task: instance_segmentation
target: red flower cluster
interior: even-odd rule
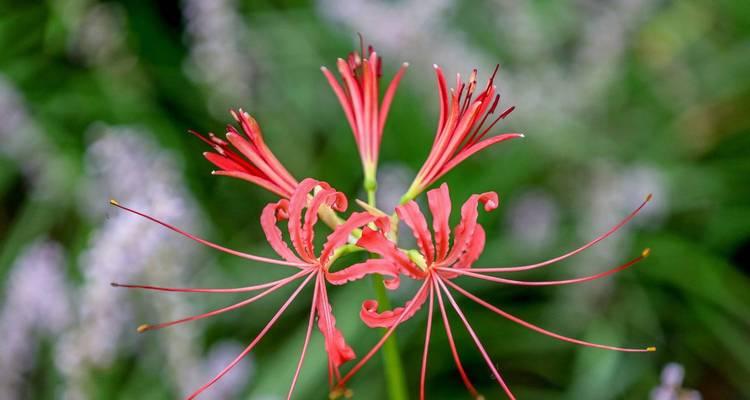
[[[198,237],[148,215],[111,201],[113,205],[151,220],[191,239],[224,252],[258,262],[292,267],[295,271],[286,278],[257,285],[234,288],[181,288],[112,283],[118,287],[174,292],[221,293],[258,293],[240,302],[201,314],[154,325],[140,325],[138,332],[158,329],[219,314],[249,305],[294,282],[301,281],[267,324],[239,355],[218,374],[188,397],[193,399],[222,377],[256,346],[306,286],[312,285],[309,320],[298,364],[287,396],[291,397],[305,357],[315,321],[323,337],[328,360],[329,384],[332,395],[347,394],[346,384],[381,347],[398,326],[413,316],[427,303],[428,312],[420,381],[420,398],[425,398],[425,383],[435,297],[459,376],[473,397],[482,398],[470,380],[461,362],[445,304],[449,303],[465,327],[495,378],[508,397],[515,398],[452,293],[451,289],[506,319],[553,338],[585,346],[628,352],[654,351],[653,347],[630,349],[591,343],[554,333],[511,315],[459,286],[455,280],[466,277],[513,285],[540,286],[582,283],[607,276],[627,268],[646,257],[649,251],[618,267],[593,275],[557,281],[527,281],[510,279],[493,275],[497,273],[512,273],[544,267],[580,253],[611,235],[635,216],[650,201],[650,196],[619,224],[590,242],[566,254],[543,262],[515,267],[477,268],[473,266],[484,249],[486,232],[478,222],[479,206],[490,212],[499,206],[498,195],[493,192],[472,195],[462,206],[460,222],[450,231],[451,203],[447,183],[426,193],[431,217],[431,227],[414,198],[469,156],[493,144],[524,135],[512,133],[486,137],[496,123],[509,115],[513,107],[504,110],[485,127],[486,120],[497,111],[500,98],[493,83],[497,67],[483,90],[474,97],[477,86],[475,70],[466,84],[457,76],[456,89],[448,91],[442,71],[436,66],[440,107],[437,133],[428,157],[392,217],[370,205],[362,212],[353,212],[346,218],[338,217],[348,209],[348,198],[325,182],[309,178],[298,182],[283,166],[265,144],[258,123],[244,111],[232,112],[244,135],[231,125],[227,128],[226,141],[212,134],[207,137],[195,133],[214,149],[204,156],[220,169],[214,174],[236,177],[256,184],[280,196],[281,200],[269,204],[262,210],[261,225],[269,244],[281,259],[263,257],[230,249]],[[406,64],[398,71],[378,106],[381,60],[370,46],[367,57],[353,52],[347,60],[339,59],[337,64],[344,81],[343,87],[327,69],[323,71],[340,102],[354,134],[361,158],[368,189],[374,191],[375,173],[382,132],[396,88],[405,70]],[[386,328],[386,332],[377,344],[342,376],[341,366],[357,357],[336,324],[328,294],[328,285],[343,285],[373,274],[385,276],[384,287],[394,290],[402,277],[423,282],[414,296],[401,307],[381,311],[376,300],[364,300],[359,317],[369,327]],[[417,249],[401,249],[391,227],[400,220],[409,227],[417,243]],[[351,252],[367,252],[377,257],[333,271],[331,267],[340,257]],[[318,220],[323,220],[332,230],[319,252],[315,250],[314,235]],[[279,226],[285,221],[287,236]]]

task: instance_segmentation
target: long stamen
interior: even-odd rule
[[[465,296],[479,304],[500,315],[507,319],[512,321],[525,327],[545,335],[555,338],[559,340],[584,346],[623,352],[651,352],[655,351],[655,347],[639,348],[625,348],[598,344],[563,336],[547,330],[523,320],[500,309],[472,294],[449,280],[445,280],[446,283]]]
[[[141,332],[160,329],[182,323],[202,319],[216,315],[239,308],[259,300],[284,286],[288,283],[298,278],[302,274],[298,274],[282,280],[270,288],[252,297],[240,302],[221,308],[209,312],[172,321],[153,325],[144,324],[139,326],[137,329],[139,333]],[[303,271],[303,273],[309,273],[309,271]]]
[[[318,294],[319,289],[316,287],[313,293],[309,321],[300,357],[290,388],[288,393],[287,400],[290,400],[293,392],[303,364],[306,353],[307,348],[309,344],[314,323],[316,313],[316,309]],[[321,274],[319,271],[318,276],[319,280]]]
[[[259,334],[255,338],[235,359],[213,378],[189,396],[187,400],[192,400],[222,377],[246,356],[257,344],[265,335],[289,306],[314,275],[310,274],[293,293],[272,318]]]
[[[441,292],[437,288],[433,278],[432,284],[437,293],[438,303],[442,316],[442,318],[449,344],[457,369],[467,389],[474,398],[480,398],[480,395],[470,380],[464,369],[459,357],[448,319],[448,317],[444,305]]]
[[[435,279],[442,288],[452,306],[459,316],[470,334],[480,352],[500,385],[511,400],[515,400],[515,397],[503,379],[474,331],[465,316],[444,284],[439,276],[435,276]]]
[[[247,253],[239,252],[211,242],[184,231],[174,226],[146,214],[124,206],[119,203],[115,200],[110,200],[111,205],[140,216],[159,224],[173,231],[186,237],[209,247],[243,258],[266,263],[299,267],[307,266],[308,264],[304,263],[287,261],[268,258]]]
[[[653,197],[650,193],[643,202],[632,212],[621,221],[606,232],[588,243],[574,250],[562,255],[546,261],[538,263],[514,267],[490,268],[473,268],[472,270],[476,272],[516,272],[534,269],[552,264],[561,261],[577,254],[593,246],[599,242],[605,239],[617,231],[635,217]]]
[[[170,292],[199,293],[233,293],[254,291],[264,289],[289,280],[290,279],[295,279],[309,272],[310,271],[304,270],[292,276],[274,281],[252,286],[233,288],[186,288],[164,287],[149,285],[122,284],[114,282],[111,283],[111,286],[120,288],[141,289]]]
[[[436,269],[442,271],[455,273],[489,281],[514,285],[523,286],[549,286],[573,284],[586,282],[602,278],[616,273],[628,268],[647,257],[650,253],[650,249],[647,248],[637,257],[624,264],[612,269],[596,274],[572,279],[552,281],[524,281],[508,279],[485,275],[462,269],[438,267]]]
[[[379,349],[383,346],[386,341],[392,334],[396,328],[403,320],[407,315],[411,315],[412,308],[416,306],[417,302],[415,301],[427,287],[427,281],[425,281],[418,291],[414,298],[406,308],[396,320],[391,327],[389,327],[375,346],[339,381],[337,386],[342,387],[357,371],[363,367],[366,362],[370,360]]]
[[[420,378],[420,399],[423,400],[425,399],[425,388],[427,365],[431,333],[432,325],[433,310],[434,296],[434,289],[433,285],[430,285],[430,292],[428,314],[428,318],[426,330],[425,341],[422,359],[421,373]]]
[[[476,141],[480,140],[501,120],[505,119],[511,113],[515,110],[515,106],[512,106],[509,108],[501,114],[486,128],[477,136],[475,137],[474,141]]]

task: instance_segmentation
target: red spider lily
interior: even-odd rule
[[[346,250],[347,242],[354,231],[374,221],[378,218],[366,212],[354,212],[329,235],[318,257],[314,256],[314,226],[317,222],[319,209],[325,205],[340,212],[347,209],[347,199],[343,194],[331,188],[327,183],[308,178],[302,181],[289,198],[267,205],[262,212],[261,223],[269,244],[284,260],[279,260],[236,251],[207,241],[148,215],[121,205],[113,200],[113,205],[153,221],[202,244],[247,259],[273,264],[292,266],[301,270],[286,278],[257,285],[235,288],[182,288],[112,283],[112,286],[172,292],[215,293],[238,293],[261,291],[259,294],[237,303],[205,313],[155,325],[140,325],[138,332],[158,329],[219,314],[248,305],[299,279],[304,278],[302,282],[250,344],[228,365],[212,379],[190,395],[190,399],[195,398],[224,375],[255,347],[309,282],[315,279],[308,326],[298,365],[294,375],[288,395],[288,400],[292,394],[302,366],[310,339],[314,319],[318,317],[318,327],[323,335],[328,358],[329,382],[331,386],[341,378],[339,367],[356,356],[337,327],[328,298],[326,282],[339,285],[371,273],[383,274],[390,278],[386,283],[390,289],[398,286],[398,269],[393,263],[382,260],[370,260],[350,266],[337,272],[329,272],[329,266]],[[287,219],[289,238],[294,251],[284,242],[277,223]]]
[[[213,148],[215,152],[205,152],[204,157],[220,169],[213,172],[213,174],[238,178],[251,182],[284,198],[290,198],[298,183],[277,159],[265,143],[261,130],[256,120],[247,113],[240,108],[239,112],[230,111],[244,133],[244,137],[233,125],[227,125],[226,141],[211,133],[208,134],[208,138],[194,131],[189,131]]]
[[[516,107],[510,107],[504,110],[485,127],[488,118],[497,111],[500,101],[500,95],[496,93],[496,88],[493,83],[499,66],[495,68],[484,89],[473,98],[477,85],[477,72],[475,68],[465,84],[458,73],[456,80],[456,88],[448,90],[445,78],[440,66],[434,65],[437,77],[440,111],[437,130],[431,150],[426,160],[409,189],[402,199],[402,204],[412,199],[468,157],[494,144],[510,139],[525,136],[519,133],[508,133],[486,138],[496,123],[508,116]]]
[[[370,45],[365,58],[364,50],[350,53],[347,60],[337,59],[337,66],[343,81],[343,87],[326,67],[321,68],[339,101],[352,130],[358,148],[366,178],[365,185],[369,190],[374,190],[378,157],[383,130],[392,100],[399,83],[409,63],[404,63],[392,79],[379,106],[379,91],[382,60]]]
[[[477,206],[482,203],[486,212],[498,207],[498,198],[494,191],[472,196],[462,205],[460,222],[454,230],[452,247],[449,243],[450,229],[448,223],[451,207],[447,184],[442,184],[439,189],[428,191],[428,203],[433,217],[431,234],[425,218],[416,202],[410,201],[396,208],[397,215],[411,228],[420,251],[403,253],[382,233],[388,230],[375,230],[365,227],[357,245],[381,256],[399,267],[407,276],[425,281],[413,298],[402,307],[383,312],[377,312],[378,303],[370,299],[363,303],[360,315],[367,326],[389,328],[383,338],[339,382],[343,385],[373,356],[398,325],[412,317],[429,298],[428,322],[423,355],[420,382],[420,398],[425,398],[425,381],[435,295],[437,295],[439,306],[451,351],[460,376],[471,395],[477,398],[481,397],[469,379],[462,365],[453,337],[444,304],[443,294],[461,320],[498,383],[511,400],[515,398],[449,290],[448,286],[472,300],[511,321],[556,339],[585,346],[625,352],[653,352],[655,348],[623,348],[592,343],[559,335],[525,321],[496,307],[458,286],[453,280],[461,275],[514,285],[541,286],[562,285],[586,282],[600,278],[628,268],[648,255],[649,249],[644,250],[641,255],[619,267],[594,275],[560,281],[518,281],[490,276],[485,273],[524,271],[542,267],[570,257],[596,244],[616,231],[634,217],[650,199],[650,195],[639,207],[613,228],[585,245],[566,254],[544,262],[523,266],[499,268],[471,268],[485,246],[485,232],[477,222]]]

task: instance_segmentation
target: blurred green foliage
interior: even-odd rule
[[[610,187],[606,195],[636,200],[655,189],[663,196],[659,215],[645,213],[608,254],[567,262],[523,279],[582,275],[587,271],[621,261],[649,246],[654,254],[640,266],[596,283],[556,288],[516,288],[465,280],[465,287],[514,314],[566,335],[610,344],[657,345],[656,354],[618,354],[561,343],[516,326],[468,301],[461,303],[512,388],[521,399],[645,399],[658,383],[662,365],[675,361],[686,367],[686,386],[700,390],[705,399],[750,399],[750,112],[750,8],[745,1],[654,1],[625,28],[624,43],[604,43],[603,47],[621,46],[622,52],[593,85],[566,94],[568,86],[535,87],[551,74],[572,82],[583,65],[571,61],[591,25],[582,2],[533,1],[519,6],[534,25],[512,38],[496,14],[509,11],[489,1],[457,2],[442,16],[446,30],[460,33],[468,47],[501,64],[500,87],[505,77],[514,84],[502,101],[519,106],[508,125],[498,129],[523,131],[528,136],[523,142],[502,144],[467,161],[446,177],[456,202],[475,192],[496,190],[504,201],[497,212],[480,217],[489,235],[480,266],[533,262],[560,254],[608,225],[592,222],[598,186]],[[258,222],[261,209],[273,196],[244,182],[210,176],[210,166],[200,155],[204,145],[184,132],[188,129],[220,132],[231,118],[211,106],[212,85],[195,80],[187,70],[191,42],[180,2],[6,1],[0,1],[0,73],[21,95],[31,117],[48,144],[41,156],[55,172],[38,197],[23,168],[25,154],[15,158],[6,138],[0,162],[0,284],[25,245],[43,236],[62,243],[67,252],[67,274],[73,288],[81,284],[78,256],[99,224],[81,215],[79,191],[92,123],[138,126],[178,159],[184,178],[206,219],[212,239],[232,247],[267,251]],[[248,31],[240,47],[253,67],[246,77],[250,92],[232,94],[259,120],[271,148],[296,177],[318,177],[347,193],[362,196],[359,162],[345,118],[319,70],[356,47],[354,28],[325,16],[331,1],[244,1],[236,7]],[[433,139],[437,107],[427,47],[413,62],[397,95],[384,137],[381,163],[417,171]],[[122,355],[108,369],[91,371],[90,398],[172,398],[178,393],[162,375],[156,339],[144,334],[135,353]],[[307,308],[297,304],[254,353],[255,374],[243,391],[242,398],[286,394],[304,333]],[[529,190],[543,191],[557,206],[560,222],[550,227],[551,242],[539,247],[521,245],[510,225],[508,207]],[[260,305],[204,322],[203,346],[228,338],[247,344],[282,300],[274,296]],[[379,337],[356,318],[360,302],[371,295],[367,281],[333,291],[332,299],[340,325],[360,355]],[[428,381],[430,399],[468,398],[455,370],[444,334],[434,333]],[[268,280],[263,267],[248,270],[243,261],[212,253],[190,280],[192,286]],[[122,28],[97,56],[80,41],[88,10],[103,4],[116,10]],[[30,398],[56,398],[65,384],[54,364],[53,340],[44,346],[28,379]],[[424,327],[424,314],[400,329],[400,343],[412,393],[416,396]],[[297,399],[326,398],[325,372],[320,338],[316,336],[297,391]],[[455,327],[465,367],[488,399],[501,394],[467,334]],[[383,380],[377,357],[352,383],[356,399],[383,399]],[[658,175],[659,188],[610,186],[620,172],[644,166]],[[403,61],[384,51],[386,77]],[[626,212],[617,201],[604,200],[612,206],[609,217],[618,218]],[[201,298],[192,299],[202,310],[223,300]],[[160,302],[160,295],[134,293],[145,302]],[[430,60],[462,66],[464,74],[474,67],[456,60]],[[406,36],[399,57],[414,51]],[[527,34],[536,36],[536,48],[520,40]],[[534,102],[522,94],[538,93]],[[492,65],[477,65],[485,74]]]

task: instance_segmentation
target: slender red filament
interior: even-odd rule
[[[302,275],[298,274],[282,280],[270,288],[252,297],[240,302],[221,308],[209,312],[172,321],[153,325],[142,325],[138,328],[139,332],[150,330],[156,330],[186,322],[193,321],[213,316],[245,306],[263,298],[284,286],[288,283],[296,279]],[[302,272],[310,274],[310,270]]]
[[[552,264],[561,261],[577,254],[593,246],[613,234],[635,217],[653,197],[649,194],[643,202],[632,212],[621,221],[606,232],[588,243],[574,250],[560,256],[539,263],[513,267],[489,268],[473,268],[473,272],[516,272],[534,269]]]
[[[420,288],[415,296],[406,308],[396,320],[391,327],[389,327],[378,342],[343,378],[339,380],[338,385],[339,387],[343,387],[352,377],[357,371],[363,367],[365,363],[371,359],[384,344],[407,315],[411,315],[412,308],[416,306],[417,302],[415,301],[427,287],[428,282],[426,280]]]
[[[228,365],[208,382],[201,387],[189,396],[187,400],[192,400],[221,378],[246,356],[257,344],[265,335],[289,306],[314,275],[310,274],[299,286],[277,312],[263,329],[247,347]]]
[[[616,273],[628,268],[645,258],[648,253],[648,248],[643,254],[624,264],[612,269],[596,274],[573,279],[552,281],[524,281],[507,279],[476,273],[471,270],[467,270],[455,268],[451,268],[437,267],[438,270],[448,272],[455,273],[489,281],[514,285],[523,286],[551,286],[573,284],[586,282],[599,279]]]
[[[500,309],[472,294],[449,280],[445,280],[446,283],[465,296],[479,304],[500,315],[509,320],[540,333],[554,338],[563,341],[584,346],[623,352],[648,352],[653,351],[653,347],[645,348],[624,348],[598,344],[563,336],[547,330],[523,320]]]
[[[427,365],[430,341],[432,325],[433,310],[434,302],[434,288],[431,284],[429,288],[430,294],[429,301],[428,316],[422,361],[420,380],[420,399],[423,400],[425,399],[425,389]]]
[[[174,226],[146,214],[124,206],[113,200],[109,200],[112,205],[124,210],[140,216],[163,226],[188,238],[212,248],[243,258],[266,263],[299,267],[308,266],[308,264],[299,262],[292,262],[268,258],[247,253],[236,251],[208,241],[199,237],[184,231]]]
[[[437,293],[438,303],[442,316],[442,318],[449,344],[457,369],[467,389],[474,398],[480,397],[479,396],[478,392],[471,382],[462,365],[453,337],[452,332],[441,294],[433,279],[432,286]]]
[[[164,287],[149,285],[123,284],[113,282],[110,284],[114,287],[151,290],[159,291],[189,293],[236,293],[254,291],[264,289],[275,285],[282,282],[287,282],[291,279],[295,279],[309,272],[308,270],[302,270],[293,276],[266,283],[250,286],[234,288],[186,288]]]
[[[441,278],[434,274],[433,277],[442,288],[452,306],[461,319],[487,364],[500,385],[511,400],[515,400],[515,397],[503,379],[474,331],[463,313],[453,297],[443,283]]]
[[[288,393],[287,400],[290,400],[292,395],[302,367],[310,340],[315,319],[318,294],[319,289],[316,287],[313,292],[313,296],[312,300],[309,320],[305,337],[301,353],[290,388]],[[318,276],[319,281],[321,274],[319,271]]]

